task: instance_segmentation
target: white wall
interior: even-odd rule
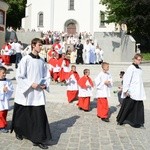
[[[72,10],[68,11],[69,6],[69,0],[43,0],[45,1],[39,0],[28,0],[27,4],[28,6],[31,2],[32,4],[32,10],[30,11],[26,9],[26,16],[28,13],[30,17],[25,18],[24,25],[25,23],[24,28],[27,28],[27,26],[30,26],[30,30],[33,29],[38,29],[37,25],[38,21],[37,15],[41,10],[44,14],[44,27],[39,29],[45,31],[49,30],[60,31],[64,31],[64,25],[67,20],[72,19],[78,22],[78,32],[85,32],[83,31],[91,32],[93,33],[97,31],[110,32],[114,30],[114,24],[107,24],[105,28],[100,28],[99,25],[99,14],[100,10],[105,11],[107,7],[100,5],[99,4],[99,0],[75,0],[75,4],[74,6],[75,10]]]

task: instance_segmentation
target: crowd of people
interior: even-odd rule
[[[44,59],[39,56],[42,50],[42,39],[36,38],[31,41],[31,50],[21,58],[17,59],[16,74],[16,78],[17,84],[15,97],[14,102],[14,107],[12,120],[11,131],[12,133],[14,131],[18,140],[22,140],[25,138],[33,142],[33,145],[39,147],[43,149],[48,149],[48,145],[45,143],[52,138],[45,109],[45,100],[44,90],[49,91],[50,79],[55,83],[61,83],[61,85],[66,85],[66,91],[68,102],[70,103],[76,100],[77,102],[77,106],[80,110],[85,112],[90,110],[90,99],[93,93],[93,89],[96,88],[96,93],[95,97],[97,100],[97,117],[106,122],[110,122],[109,117],[109,107],[108,98],[110,98],[110,90],[113,85],[113,81],[111,73],[109,71],[109,63],[105,62],[103,60],[98,59],[97,63],[101,64],[100,72],[95,79],[91,79],[90,75],[90,71],[87,67],[83,70],[83,74],[80,78],[76,68],[79,65],[70,64],[70,55],[71,55],[69,50],[64,52],[63,51],[59,42],[61,40],[56,39],[48,54],[47,64]],[[123,99],[120,110],[117,116],[117,121],[118,125],[128,124],[134,127],[138,128],[144,126],[144,111],[143,100],[146,99],[144,88],[141,75],[142,74],[142,70],[139,66],[142,60],[142,54],[135,54],[133,60],[133,64],[130,65],[124,75],[121,89],[121,98]],[[8,102],[14,90],[11,81],[6,78],[6,68],[1,65],[0,70],[0,131],[6,133],[8,132],[7,127],[7,122],[6,120],[8,108]],[[87,64],[94,63],[96,59],[92,59],[95,55],[94,48],[93,49],[94,44],[91,40],[87,40],[85,46],[81,45],[81,39],[78,43],[73,46],[77,51],[77,55],[76,64],[83,63]],[[85,55],[83,55],[81,50],[85,49]],[[10,48],[7,46],[7,50]]]
[[[61,55],[62,53],[66,53],[70,59],[70,63],[83,64],[99,64],[103,62],[104,58],[104,52],[101,48],[97,43],[93,41],[92,36],[91,34],[83,33],[71,35],[67,35],[66,33],[54,32],[50,32],[49,30],[49,34],[45,34],[41,39],[44,46],[45,45],[39,55],[47,61],[48,61],[49,57],[49,51],[53,51],[54,50]],[[10,65],[11,61],[10,57],[11,58],[15,59],[16,69],[18,66],[18,64],[22,57],[30,53],[31,51],[31,44],[26,47],[21,43],[21,41],[14,39],[10,39],[8,42],[7,40],[3,46],[2,46],[0,55],[5,65]],[[53,39],[50,37],[53,36]]]

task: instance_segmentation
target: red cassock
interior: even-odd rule
[[[5,65],[9,65],[10,63],[10,54],[9,53],[11,52],[9,52],[11,49],[11,45],[7,44],[8,45],[3,45],[2,48],[4,51],[4,53],[2,57],[3,61],[5,64]],[[7,46],[7,51],[6,49]]]
[[[48,52],[48,56],[51,57],[52,57],[53,54],[56,55],[56,51],[55,50],[51,50]]]
[[[97,116],[101,118],[108,118],[108,114],[109,110],[108,101],[106,97],[102,98],[98,98],[97,101]]]
[[[0,111],[0,128],[5,128],[7,125],[7,121],[6,120],[7,112],[9,111],[6,110],[2,110],[4,111]]]
[[[67,68],[68,69],[70,64],[70,60],[65,58],[60,58],[59,61],[59,65],[61,68],[60,73],[59,71],[60,82],[61,82],[65,81],[67,74],[69,70],[64,70]]]
[[[55,59],[53,63],[54,66],[53,71],[53,77],[54,81],[58,81],[59,77],[59,73],[60,69],[57,68],[60,68],[59,63],[59,59]]]
[[[92,94],[92,89],[94,85],[93,82],[90,77],[86,76],[83,76],[83,77],[79,79],[78,83],[79,87],[79,92],[78,97],[79,95],[78,104],[77,102],[78,107],[84,110],[88,111],[90,108],[90,98]]]
[[[69,71],[71,72],[67,73],[66,77],[67,89],[67,95],[68,101],[69,103],[75,100],[76,98],[77,100],[78,92],[78,84],[77,83],[79,79],[80,78],[78,73],[77,72]]]
[[[54,68],[56,60],[56,58],[50,58],[48,62],[49,66],[50,64],[50,69],[49,69],[51,77],[52,77],[53,80],[54,76],[53,69]]]
[[[61,49],[61,45],[58,43],[54,43],[52,47],[54,49],[52,50],[56,50],[54,51],[59,54],[59,50]]]

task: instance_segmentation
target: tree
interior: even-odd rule
[[[143,46],[147,43],[148,46],[150,47],[150,8],[150,0],[101,0],[101,3],[107,6],[108,10],[107,12],[108,14],[108,20],[107,18],[106,22],[113,22],[120,23],[118,24],[124,23],[127,25],[128,29],[128,33],[130,33],[135,37],[138,42],[142,43],[142,39],[144,41],[143,44],[144,42]],[[145,42],[146,40],[147,42]]]
[[[7,28],[8,26],[12,26],[14,28],[19,28],[21,25],[21,20],[25,15],[25,11],[26,1],[28,0],[4,0],[5,2],[9,4],[9,8],[7,12],[7,17],[6,24]]]

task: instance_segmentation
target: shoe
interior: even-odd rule
[[[84,110],[84,112],[89,112],[89,110]]]
[[[42,143],[33,143],[33,146],[37,146],[41,148],[42,149],[48,149],[48,146]]]
[[[16,134],[16,138],[19,140],[23,140],[23,137],[20,135]]]
[[[102,121],[106,122],[110,122],[111,121],[107,118],[101,118]]]
[[[80,107],[78,107],[79,110],[84,110]]]
[[[8,133],[10,131],[4,128],[1,128],[0,131],[3,133]]]

